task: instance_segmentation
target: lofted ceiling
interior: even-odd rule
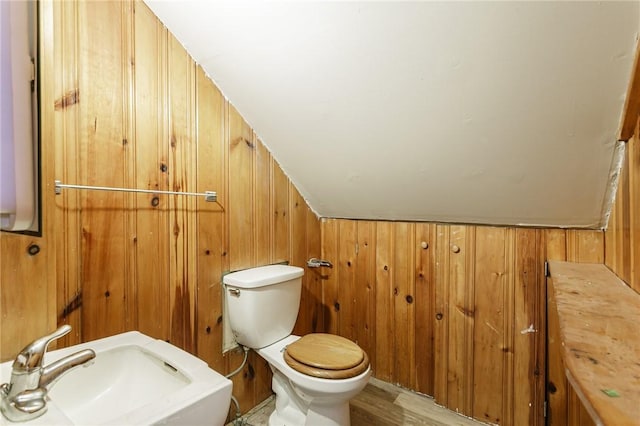
[[[461,2],[195,1],[145,1],[212,79],[252,127],[316,213],[322,217],[601,228],[604,224],[617,169],[615,157],[618,128],[632,67],[640,21],[640,2]]]

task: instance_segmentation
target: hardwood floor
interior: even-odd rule
[[[399,425],[462,426],[476,426],[484,424],[460,415],[435,404],[432,398],[417,394],[385,382],[372,378],[366,388],[355,398],[350,402],[352,426],[390,426]],[[262,404],[254,408],[243,417],[242,425],[257,426],[263,426],[268,425],[268,419],[275,407],[274,397],[271,397]]]

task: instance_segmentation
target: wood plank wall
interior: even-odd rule
[[[50,12],[42,17],[49,32],[42,49],[50,59],[46,64],[47,120],[43,122],[43,159],[45,232],[41,239],[2,233],[2,360],[11,359],[26,342],[64,323],[72,324],[73,332],[60,343],[68,345],[134,329],[172,343],[199,356],[223,374],[236,368],[243,358],[239,351],[222,356],[222,300],[221,277],[226,271],[279,262],[304,266],[307,258],[320,255],[320,223],[257,135],[143,2],[43,2]],[[234,392],[244,412],[271,395],[271,374],[267,364],[251,352],[248,365],[234,379]],[[76,184],[197,192],[218,191],[218,203],[209,203],[200,198],[172,197],[164,195],[64,190],[61,195],[54,196],[53,179]],[[309,272],[304,278],[303,307],[295,331],[304,334],[323,325],[319,279]],[[25,249],[35,241],[41,246],[40,255],[30,257]]]
[[[635,290],[640,293],[640,140],[640,129],[636,118],[635,132],[626,145],[624,164],[619,179],[618,190],[605,235],[605,264],[623,280]]]
[[[334,263],[334,268],[325,270],[322,281],[325,310],[325,330],[356,340],[369,354],[376,377],[435,397],[437,402],[453,410],[483,421],[507,425],[544,424],[545,376],[546,282],[544,274],[544,259],[567,259],[581,261],[600,261],[603,257],[603,234],[599,231],[554,230],[417,223],[322,219],[322,257]],[[554,408],[559,411],[567,410],[567,390],[563,371],[554,395],[564,400]]]

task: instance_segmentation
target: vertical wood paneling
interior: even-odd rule
[[[376,281],[375,285],[376,303],[375,334],[375,345],[376,351],[375,356],[374,373],[377,378],[389,382],[394,379],[395,354],[394,341],[394,325],[393,321],[394,313],[393,284],[393,225],[389,222],[378,222],[376,232]],[[330,242],[323,240],[323,249],[325,244]]]
[[[357,225],[355,221],[345,220],[338,220],[338,232],[340,236],[338,246],[338,255],[336,264],[338,275],[338,302],[336,306],[338,311],[338,334],[351,340],[356,340],[357,336],[356,331],[356,299],[355,295],[356,259]]]
[[[243,413],[256,405],[255,373],[256,357],[255,352],[249,352],[247,362],[241,371],[234,375],[231,379],[233,383],[233,394],[236,398]],[[241,365],[244,354],[243,350],[239,346],[237,348],[225,354],[226,366],[226,372],[228,373],[235,370]]]
[[[568,383],[564,371],[559,325],[556,309],[553,288],[547,287],[548,305],[548,329],[547,342],[548,360],[547,358],[548,379],[547,390],[548,388],[549,422],[550,425],[562,426],[567,425],[567,389]],[[567,239],[565,230],[545,230],[546,259],[551,260],[566,260],[566,255]]]
[[[622,280],[631,284],[630,275],[630,263],[631,245],[630,230],[631,226],[630,197],[630,154],[630,150],[626,148],[624,162],[620,171],[618,191],[618,195],[616,199],[616,207],[613,213],[616,232],[614,243],[615,247],[614,253],[613,268]]]
[[[434,239],[435,225],[419,223],[416,226],[415,247],[416,252],[415,261],[415,309],[415,389],[422,394],[434,395],[434,345],[435,287],[433,283],[432,268],[433,258],[432,258]]]
[[[436,272],[435,279],[436,318],[435,329],[435,384],[434,395],[438,401],[457,411],[470,416],[472,412],[472,397],[474,330],[474,273],[475,227],[438,225],[435,259]]]
[[[505,267],[506,236],[505,229],[481,227],[477,227],[476,234],[475,296],[475,317],[473,358],[475,363],[483,366],[483,368],[474,368],[474,387],[473,417],[493,423],[501,423],[503,419],[503,394],[507,391],[505,378],[504,357],[509,348],[505,344],[506,335],[505,330],[505,314],[507,302],[505,289],[508,285]]]
[[[254,174],[255,178],[255,183],[254,192],[255,198],[254,202],[255,206],[255,224],[254,229],[255,233],[256,265],[266,265],[271,263],[271,250],[272,246],[271,241],[271,193],[270,182],[272,158],[269,152],[259,139],[254,136],[256,148],[255,170]]]
[[[137,152],[135,139],[136,135],[136,113],[135,85],[136,81],[135,68],[135,5],[132,1],[122,4],[122,18],[123,26],[122,47],[123,51],[122,55],[123,97],[123,130],[122,143],[125,148],[124,152],[125,158],[124,181],[127,187],[137,186]],[[124,208],[126,212],[124,217],[125,241],[125,261],[123,265],[126,279],[124,286],[125,308],[125,330],[136,330],[138,326],[138,318],[137,279],[138,273],[136,257],[137,229],[137,219],[135,213],[137,206],[137,194],[129,193],[124,196]]]
[[[307,254],[306,227],[307,214],[306,213],[306,206],[302,197],[294,186],[291,183],[289,188],[290,198],[290,205],[288,210],[290,211],[291,234],[301,236],[301,238],[292,239],[290,246],[291,250],[290,258],[290,264],[305,268],[305,272],[302,278],[301,301],[300,303],[301,307],[313,306],[312,296],[309,290],[309,285],[310,275],[305,267]],[[294,330],[294,334],[301,335],[309,333],[312,313],[309,309],[299,309],[297,321]]]
[[[566,233],[567,260],[572,262],[593,263],[604,263],[604,234],[600,231],[578,230],[567,230]]]
[[[631,193],[631,174],[633,171],[631,168],[632,149],[629,149],[630,144],[625,151],[625,159],[620,178],[618,191],[624,195],[619,198],[618,203],[617,215],[618,217],[617,222],[621,224],[620,233],[617,238],[618,242],[618,252],[621,253],[616,262],[616,270],[618,275],[627,283],[633,283],[631,274],[632,260],[631,230],[633,226],[631,218],[637,215],[637,211],[631,210],[631,205],[632,200]]]
[[[123,54],[123,22],[122,9],[126,3],[112,2],[101,2],[93,4],[78,3],[78,28],[81,44],[79,61],[80,131],[80,183],[87,185],[126,187],[124,172],[126,168],[125,150],[129,149],[124,142],[123,115],[125,90],[122,69],[127,66]],[[83,287],[82,340],[91,340],[125,331],[125,292],[127,251],[125,221],[125,197],[122,193],[103,192],[81,195],[82,214],[81,219],[82,245],[81,279]],[[81,99],[92,100],[85,103]]]
[[[620,175],[615,202],[609,220],[606,232],[605,264],[636,291],[640,293],[640,217],[637,212],[640,205],[640,144],[638,140],[640,131],[640,127],[636,126],[635,135],[626,143],[625,160]]]
[[[605,233],[605,265],[615,272],[618,268],[617,262],[619,258],[617,254],[616,240],[620,232],[616,221],[618,205],[619,204],[618,200],[620,196],[620,190],[616,195],[616,202],[613,204],[608,221]]]
[[[197,328],[196,337],[197,355],[218,371],[224,371],[224,361],[219,351],[222,346],[222,284],[221,279],[224,268],[224,213],[219,204],[207,202],[198,198],[197,231],[198,238],[197,259]],[[197,145],[198,149],[197,164],[197,191],[201,192],[225,187],[224,130],[224,100],[220,92],[206,76],[199,66],[197,72]]]
[[[536,264],[538,269],[536,273],[538,278],[537,283],[537,307],[536,314],[539,320],[536,333],[537,339],[536,347],[537,361],[536,368],[537,382],[535,392],[534,392],[537,403],[532,409],[535,413],[535,425],[544,424],[548,424],[549,405],[548,394],[548,385],[547,381],[548,365],[547,349],[549,336],[549,329],[548,322],[549,320],[546,276],[544,268],[544,262],[546,258],[545,231],[542,229],[538,229],[536,234],[537,244]],[[520,417],[516,414],[515,418],[516,420]]]
[[[272,188],[272,207],[273,215],[272,222],[273,248],[272,263],[287,261],[290,253],[290,235],[289,200],[289,180],[274,159],[272,158],[271,168],[272,172],[271,182]]]
[[[449,275],[449,254],[450,226],[442,225],[436,225],[436,238],[433,257],[434,261],[435,313],[434,334],[434,399],[440,404],[447,407],[454,407],[459,410],[459,407],[449,403],[448,396],[448,370],[449,328],[449,300],[450,296]]]
[[[338,301],[339,297],[338,290],[338,270],[337,263],[339,258],[338,255],[338,221],[334,219],[323,219],[321,227],[321,242],[322,258],[331,260],[335,263],[333,268],[324,268],[321,272],[323,275],[323,301],[325,306],[324,323],[324,331],[330,333],[337,334],[339,326],[339,318],[338,314],[339,308]]]
[[[261,357],[255,354],[253,365],[253,375],[254,387],[253,404],[254,406],[267,399],[272,395],[272,391],[271,387],[272,383],[272,373],[268,362]],[[254,407],[241,407],[242,412],[245,412]]]
[[[80,192],[70,191],[60,197],[56,197],[55,221],[64,231],[56,234],[56,250],[58,254],[58,262],[65,266],[56,268],[57,296],[58,313],[57,318],[59,324],[69,324],[73,331],[59,341],[60,345],[70,345],[81,342],[82,285],[78,263],[81,244],[80,209]],[[62,2],[53,7],[54,23],[54,58],[55,80],[54,95],[57,102],[67,95],[79,94],[78,77],[78,37],[77,24],[78,4],[74,2]],[[66,182],[79,182],[80,165],[76,162],[65,163],[64,158],[79,158],[79,105],[75,103],[64,107],[55,108],[54,117],[54,126],[55,177]]]
[[[229,269],[234,271],[254,266],[253,254],[254,235],[253,228],[254,224],[253,185],[254,180],[253,175],[254,167],[255,147],[252,141],[252,131],[234,107],[230,105],[228,110],[229,118],[229,199],[227,209],[227,216],[229,223]]]
[[[514,408],[514,356],[515,334],[514,324],[515,318],[515,296],[516,276],[515,272],[516,264],[515,246],[516,241],[515,238],[516,228],[508,228],[505,230],[504,277],[503,287],[504,301],[504,327],[503,325],[504,336],[502,345],[504,374],[503,383],[502,410],[502,424],[513,424]],[[519,386],[534,386],[535,382],[530,379],[525,385],[520,382]],[[535,345],[527,345],[524,351],[534,352]]]
[[[424,388],[446,407],[480,419],[508,425],[527,424],[543,424],[544,381],[545,295],[543,267],[545,257],[544,230],[416,223],[324,220],[322,228],[323,257],[329,255],[358,266],[353,277],[345,265],[340,275],[329,280],[340,295],[351,294],[343,286],[355,287],[356,300],[366,289],[371,270],[375,272],[375,342],[370,353],[375,377],[423,392]],[[601,233],[575,233],[573,242],[567,242],[567,231],[551,232],[548,241],[557,242],[564,254],[571,245],[585,257],[594,256],[602,239]],[[338,315],[338,332],[350,332],[341,322],[366,323],[368,314],[362,303],[356,303],[353,313],[345,312],[346,307],[341,301]],[[369,267],[371,260],[363,248],[363,234],[368,237],[375,233],[375,263]],[[354,245],[354,225],[357,233],[355,257],[347,250]],[[325,298],[325,309],[334,302]]]
[[[394,380],[402,386],[415,389],[415,377],[413,373],[415,366],[415,312],[414,308],[415,288],[414,274],[415,268],[415,224],[399,222],[394,224],[393,229],[394,233],[393,240],[394,253],[393,284],[394,315],[393,320],[394,330],[394,348],[395,352],[394,361]]]
[[[323,268],[306,268],[308,289],[310,300],[306,308],[310,309],[311,313],[311,328],[310,332],[320,332],[324,331],[324,319],[327,311],[324,306],[323,301]],[[321,221],[307,205],[306,210],[306,215],[307,259],[312,258],[318,258],[322,257],[321,233]]]
[[[3,258],[0,271],[0,279],[2,283],[0,290],[2,325],[0,336],[0,345],[2,361],[10,360],[30,341],[50,331],[53,325],[51,319],[55,317],[54,312],[48,311],[50,297],[55,299],[55,292],[50,287],[47,275],[49,251],[52,250],[53,244],[48,245],[47,242],[33,237],[2,233],[0,237],[0,248]],[[29,255],[28,248],[34,244],[39,245],[41,250],[39,254],[34,256]],[[14,261],[10,263],[5,260],[10,257]],[[38,272],[43,275],[33,275]],[[29,290],[25,291],[27,285]]]
[[[568,424],[568,382],[565,375],[564,363],[562,357],[562,351],[559,327],[559,319],[557,313],[557,308],[553,290],[552,283],[548,281],[548,287],[547,292],[548,296],[547,305],[548,314],[547,319],[548,328],[547,337],[547,370],[548,424],[554,426],[563,426]]]
[[[514,290],[513,300],[514,308],[514,333],[513,352],[514,362],[513,395],[514,413],[513,424],[518,425],[537,424],[537,419],[543,401],[539,392],[544,388],[544,373],[539,356],[540,352],[538,348],[541,343],[540,336],[545,327],[541,321],[540,290],[540,278],[538,274],[540,270],[538,231],[530,229],[516,229],[515,234],[515,247]]]
[[[625,205],[628,201],[629,181],[629,148],[635,137],[627,144],[625,160],[621,170],[615,202],[612,209],[606,233],[606,243],[605,264],[622,279],[629,283],[629,277],[625,277],[625,270],[624,266],[625,260],[625,253],[628,253],[625,242],[629,242],[629,229],[624,230],[629,224],[625,224],[624,219]]]
[[[149,189],[168,190],[168,146],[157,142],[168,140],[165,125],[168,112],[165,108],[166,102],[166,32],[148,7],[135,7],[134,35],[135,53],[134,59],[135,67],[135,139],[130,143],[134,143],[137,161],[135,187]],[[167,233],[169,198],[151,195],[136,196],[136,207],[134,212],[136,223],[135,247],[136,267],[135,279],[137,292],[137,330],[159,339],[166,340],[170,339],[170,318],[158,318],[157,312],[165,312],[169,310],[169,262],[157,262],[157,257],[168,258],[169,252]]]
[[[184,191],[195,192],[196,186],[195,167],[189,166],[196,163],[195,111],[195,64],[175,38],[169,34],[168,45],[168,67],[171,78],[169,78],[169,169],[170,189],[174,191]],[[193,352],[195,348],[193,334],[195,326],[194,313],[195,307],[196,251],[195,199],[188,197],[170,197],[169,219],[171,230],[169,246],[170,284],[171,333],[170,341],[179,346]]]
[[[439,247],[448,258],[448,268],[445,285],[449,286],[448,293],[447,313],[448,321],[448,335],[449,343],[446,349],[447,363],[447,398],[449,406],[462,413],[471,416],[473,409],[472,405],[473,361],[475,343],[474,332],[475,305],[474,301],[475,263],[475,243],[476,227],[451,226],[448,232],[449,240]]]
[[[627,147],[629,154],[629,160],[628,164],[629,168],[629,200],[630,222],[629,226],[630,240],[630,251],[628,256],[630,265],[630,286],[640,293],[640,216],[638,213],[640,210],[640,143],[638,140],[640,136],[640,131],[636,131],[636,136],[628,143]]]
[[[57,275],[55,271],[58,257],[57,246],[55,213],[55,193],[51,189],[51,182],[55,179],[56,173],[55,165],[51,160],[56,158],[56,145],[50,142],[56,137],[54,103],[56,89],[54,76],[50,73],[40,73],[40,136],[41,140],[40,157],[48,160],[42,161],[40,167],[41,191],[40,201],[42,207],[40,212],[41,216],[42,236],[38,243],[46,258],[46,265],[34,271],[31,267],[26,268],[31,274],[30,281],[37,280],[47,282],[42,292],[43,303],[39,302],[35,308],[39,314],[32,323],[23,323],[19,330],[23,339],[28,336],[39,336],[43,334],[42,323],[45,333],[57,327],[59,315],[57,300]],[[56,55],[53,44],[55,27],[54,20],[54,7],[52,2],[38,2],[40,20],[39,27],[40,64],[43,69],[50,70],[54,69]],[[4,334],[7,318],[0,307],[0,315],[2,322],[0,326],[0,334]],[[0,274],[2,274],[2,252],[6,253],[0,243]],[[4,360],[2,341],[0,337],[0,361]],[[33,311],[21,313],[29,318],[36,316]],[[20,264],[12,259],[9,264],[16,268]],[[0,306],[4,296],[0,289]],[[18,339],[14,339],[11,348],[18,343]],[[0,283],[8,282],[0,277]],[[40,329],[34,328],[35,323]],[[56,343],[52,348],[58,347]],[[7,286],[11,289],[16,287]],[[0,241],[2,236],[0,232]]]
[[[375,311],[375,252],[376,230],[375,222],[365,221],[357,221],[357,230],[356,253],[356,268],[354,288],[355,325],[355,340],[358,345],[369,354],[374,354],[370,356],[370,363],[375,363],[375,337],[374,333]]]
[[[548,229],[544,231],[545,233],[546,260],[566,260],[567,240],[566,230],[556,229]]]
[[[255,240],[254,222],[255,218],[254,203],[254,176],[255,146],[253,142],[253,134],[250,128],[235,108],[229,104],[227,109],[228,115],[228,197],[227,207],[228,233],[227,237],[229,270],[234,271],[255,266]],[[255,355],[251,354],[247,364],[242,371],[232,378],[235,394],[241,407],[244,411],[255,404],[255,383],[250,372],[254,369]],[[228,354],[227,359],[227,371],[235,370],[242,362],[243,352],[239,349]]]

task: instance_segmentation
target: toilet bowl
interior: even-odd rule
[[[368,357],[356,344],[342,337],[328,334],[312,334],[302,337],[291,334],[298,314],[302,284],[303,268],[285,265],[269,265],[226,274],[223,279],[228,310],[228,320],[235,339],[241,345],[253,349],[268,362],[273,373],[272,388],[276,395],[276,409],[270,417],[269,425],[276,426],[346,426],[350,424],[349,401],[365,387],[371,374]]]
[[[282,425],[350,425],[349,400],[358,394],[367,385],[371,372],[370,366],[366,367],[365,371],[356,376],[344,379],[329,379],[310,376],[295,370],[284,360],[285,347],[297,341],[301,337],[291,335],[271,345],[255,351],[268,362],[273,373],[272,388],[276,394],[276,410],[270,415],[269,426]]]

